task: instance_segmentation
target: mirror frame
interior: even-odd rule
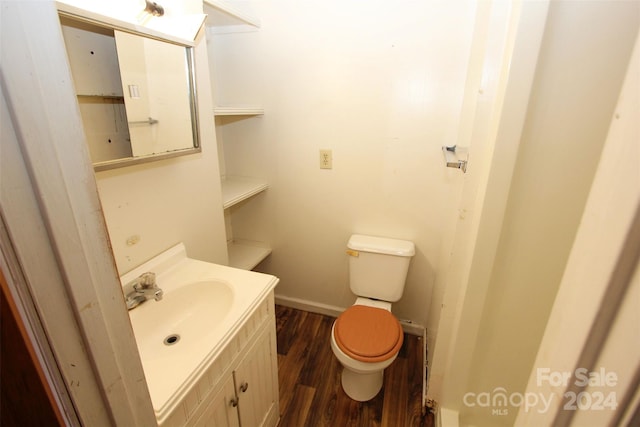
[[[188,67],[187,76],[191,90],[189,98],[190,113],[192,124],[192,132],[193,146],[188,148],[136,157],[128,157],[100,162],[91,162],[95,172],[103,171],[182,156],[201,152],[200,133],[197,90],[195,70],[195,60],[194,43],[166,35],[160,32],[144,28],[145,31],[140,31],[140,27],[112,18],[75,8],[69,7],[60,7],[62,3],[58,3],[58,16],[113,30],[116,30],[139,36],[172,44],[185,48],[186,56],[186,63]]]

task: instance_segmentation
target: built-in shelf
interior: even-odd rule
[[[241,25],[243,24],[255,27],[260,27],[260,20],[244,11],[240,10],[228,1],[220,0],[203,0],[204,9],[204,13],[208,15],[207,21],[207,25],[216,27],[221,26]]]
[[[264,180],[256,178],[229,176],[222,178],[222,190],[223,208],[226,209],[263,191],[268,188],[268,183]]]
[[[271,253],[271,248],[261,242],[245,240],[232,240],[228,245],[229,266],[246,270],[251,270]]]
[[[268,243],[239,239],[233,236],[254,237],[256,233],[243,229],[244,222],[243,217],[248,213],[251,219],[255,213],[254,209],[261,211],[260,203],[249,203],[230,208],[268,189],[268,183],[263,179],[229,175],[222,177],[221,182],[227,244],[229,263],[231,267],[248,270],[252,269],[272,253]],[[227,35],[257,31],[260,26],[260,21],[246,12],[243,8],[246,4],[229,0],[203,0],[203,12],[208,15],[206,23],[207,27],[207,35]],[[230,122],[243,121],[251,117],[264,115],[264,107],[256,105],[231,104],[233,105],[217,105],[212,109],[217,131]],[[221,138],[228,135],[224,132],[220,132],[218,136],[221,148],[224,144],[233,144],[233,137],[228,143]],[[234,234],[232,223],[239,228]],[[238,221],[233,222],[232,217]],[[220,40],[226,40],[222,36]]]
[[[214,116],[245,116],[264,115],[264,108],[257,106],[235,106],[237,107],[229,106],[219,106],[214,108]]]

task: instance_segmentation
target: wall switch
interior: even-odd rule
[[[320,152],[319,156],[320,162],[320,168],[323,169],[332,169],[332,151],[328,149],[321,149]]]

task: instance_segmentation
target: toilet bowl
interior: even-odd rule
[[[376,300],[370,306],[363,298],[359,298],[355,304],[340,315],[332,326],[331,347],[334,354],[343,367],[341,382],[344,391],[352,399],[358,401],[368,401],[377,395],[383,384],[384,369],[388,367],[396,358],[403,342],[403,333],[401,325],[389,310],[375,306]]]
[[[354,235],[349,239],[347,254],[351,257],[349,262],[350,278],[350,288],[358,297],[353,305],[342,313],[333,324],[331,338],[331,349],[343,367],[341,378],[342,388],[349,397],[357,401],[367,401],[376,396],[383,385],[384,370],[395,360],[402,345],[404,336],[400,323],[391,312],[391,303],[399,300],[402,295],[410,260],[415,253],[414,243],[408,241],[360,235]]]

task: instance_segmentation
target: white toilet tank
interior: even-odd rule
[[[352,235],[348,243],[350,259],[349,269],[350,273],[350,288],[358,296],[377,299],[390,302],[397,302],[402,296],[409,265],[411,258],[415,253],[415,244],[409,241],[386,238],[361,235]]]

